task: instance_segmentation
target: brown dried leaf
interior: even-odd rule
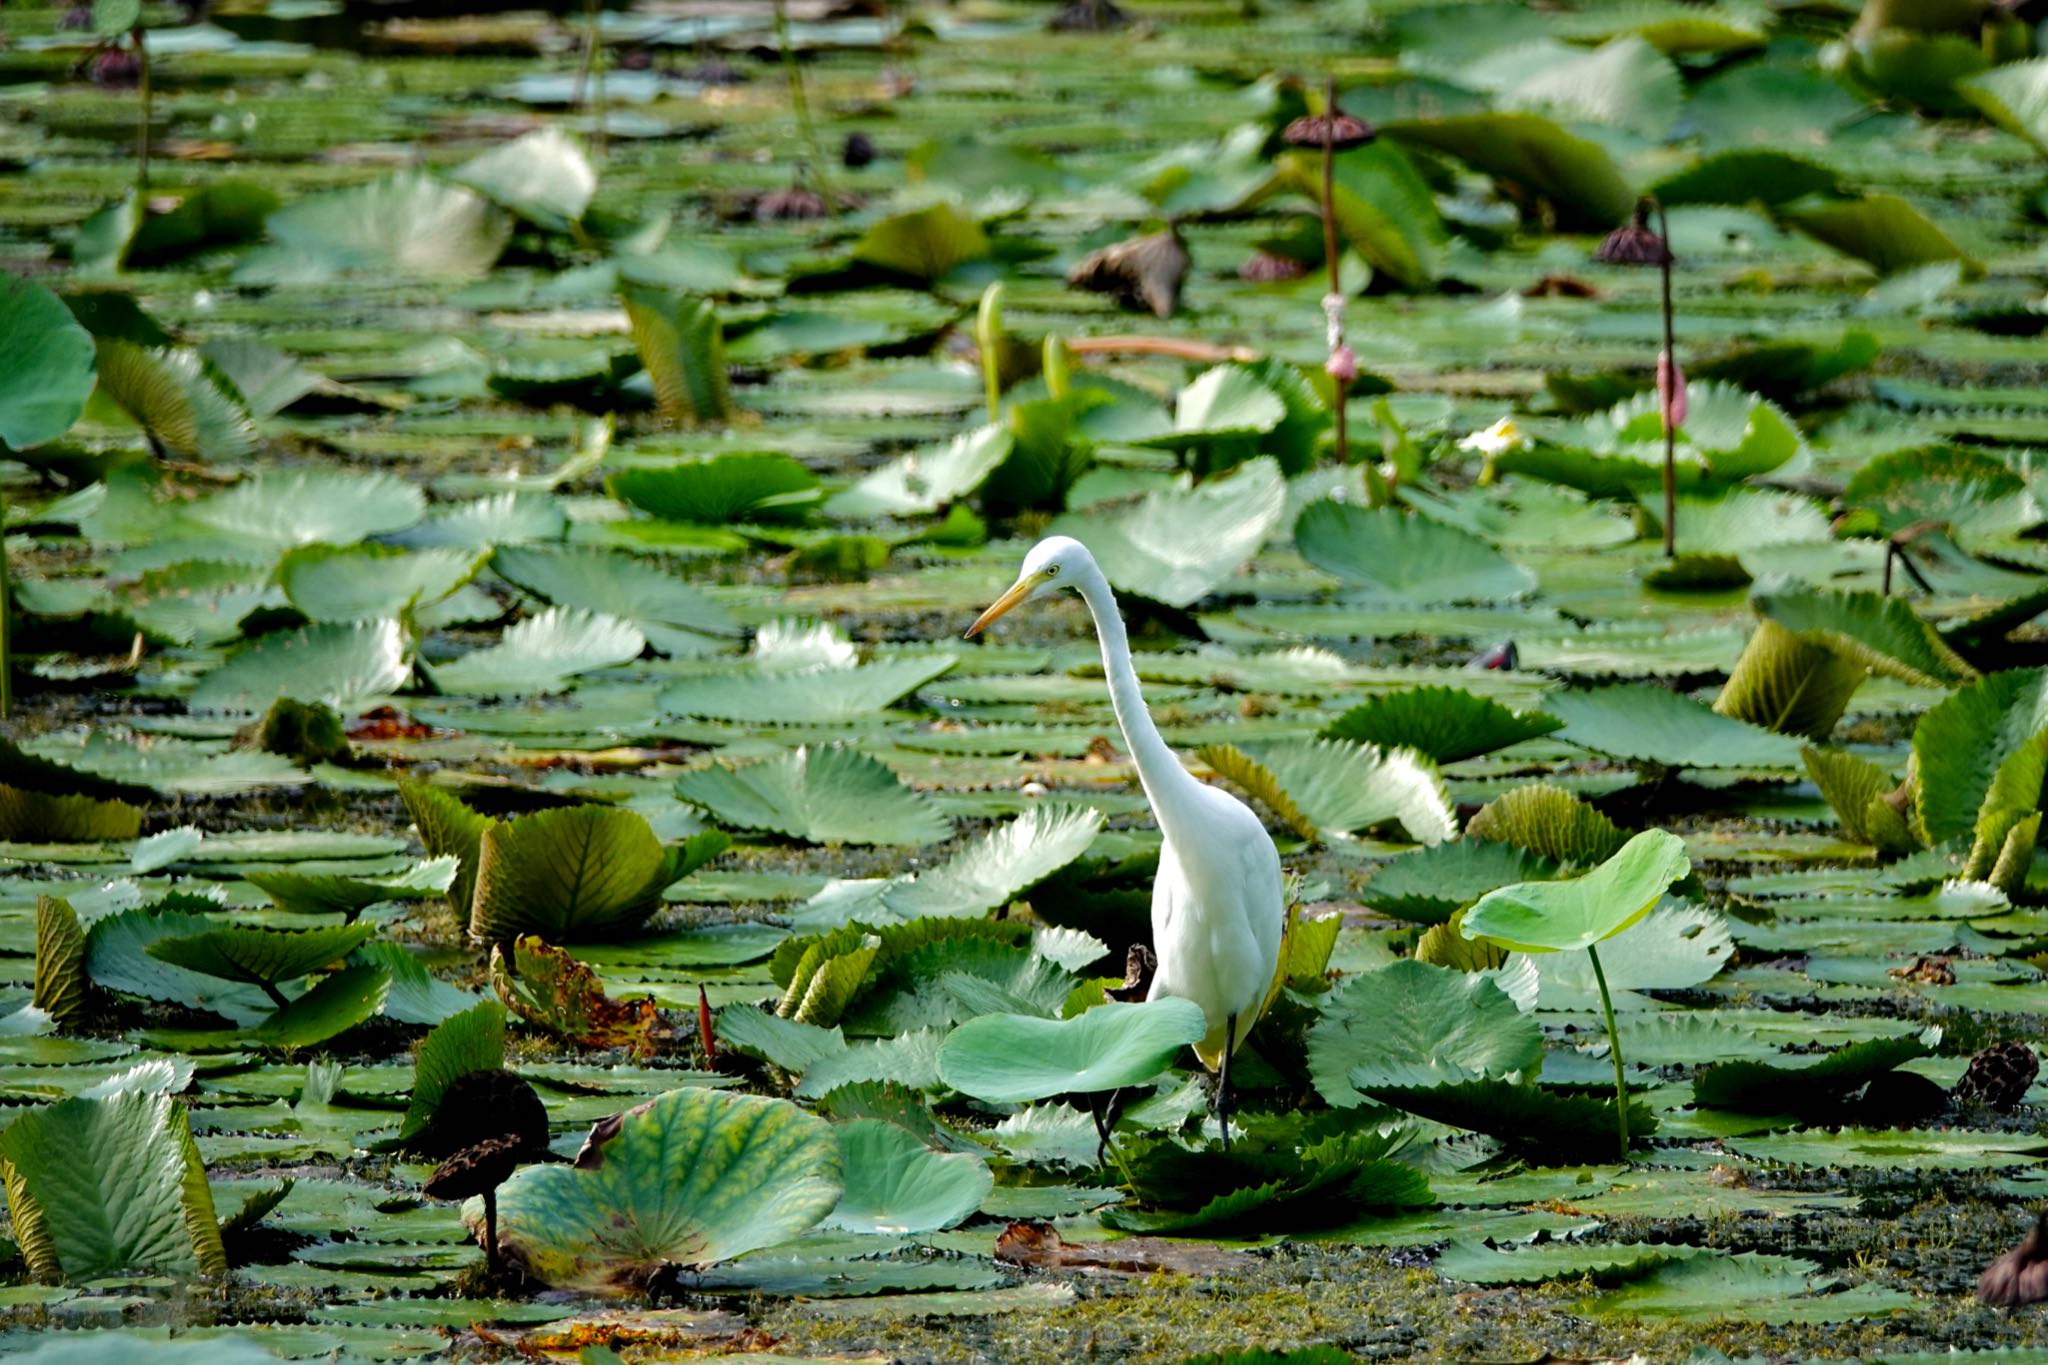
[[[638,1056],[652,1056],[666,1031],[652,997],[620,1002],[606,995],[595,972],[581,961],[532,934],[516,939],[509,968],[502,947],[493,948],[491,970],[492,985],[507,1008],[525,1020],[581,1047],[625,1047]]]
[[[994,1255],[997,1260],[1022,1267],[1040,1269],[1074,1269],[1086,1272],[1132,1275],[1167,1273],[1198,1275],[1224,1274],[1244,1268],[1250,1258],[1241,1252],[1229,1250],[1212,1243],[1153,1237],[1133,1237],[1093,1244],[1066,1244],[1050,1224],[1039,1222],[1011,1222],[997,1238]]]

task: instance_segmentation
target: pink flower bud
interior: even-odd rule
[[[1330,353],[1325,366],[1326,373],[1339,382],[1348,384],[1356,379],[1358,374],[1357,358],[1351,347],[1340,345]]]
[[[1656,370],[1656,383],[1661,413],[1667,430],[1677,430],[1684,424],[1687,414],[1687,382],[1682,370],[1668,352],[1660,352]]]

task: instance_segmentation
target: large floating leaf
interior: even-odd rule
[[[1371,1098],[1432,1120],[1499,1138],[1533,1164],[1569,1165],[1613,1154],[1617,1118],[1613,1100],[1559,1094],[1503,1079],[1473,1079],[1450,1084],[1419,1086],[1373,1085],[1366,1089]],[[1658,1118],[1641,1104],[1630,1102],[1627,1130],[1637,1137],[1655,1132]]]
[[[1448,236],[1427,183],[1400,150],[1384,142],[1338,155],[1334,171],[1336,219],[1343,241],[1376,270],[1410,291],[1429,288],[1441,273]],[[1288,187],[1320,204],[1322,197],[1320,157],[1293,152],[1279,159],[1275,167]]]
[[[497,1193],[499,1235],[505,1252],[541,1282],[555,1287],[605,1291],[638,1290],[663,1269],[703,1267],[794,1238],[824,1219],[842,1195],[840,1154],[831,1126],[787,1101],[694,1087],[671,1091],[598,1126],[576,1166],[531,1165],[514,1176]]]
[[[1344,712],[1323,729],[1323,736],[1390,749],[1401,747],[1412,749],[1442,764],[1480,755],[1556,731],[1563,722],[1541,711],[1519,712],[1460,688],[1432,684],[1378,695]]]
[[[1648,830],[1634,836],[1614,856],[1578,878],[1525,883],[1491,892],[1465,913],[1462,931],[1467,938],[1483,938],[1522,952],[1555,952],[1591,948],[1614,936],[1648,914],[1673,883],[1688,875],[1691,866],[1682,840],[1664,830]]]
[[[664,849],[645,818],[633,811],[596,804],[545,810],[482,831],[469,931],[479,942],[503,943],[530,932],[554,943],[616,937],[636,929],[659,908],[661,891],[679,875],[680,850]]]
[[[1747,1060],[1732,1061],[1703,1068],[1694,1079],[1695,1103],[1707,1107],[1761,1114],[1824,1112],[1861,1086],[1904,1063],[1929,1055],[1931,1050],[1920,1038],[1877,1038],[1839,1048],[1807,1065],[1786,1065]]]
[[[1486,976],[1405,960],[1351,977],[1323,999],[1320,1018],[1307,1034],[1308,1076],[1327,1104],[1347,1109],[1367,1102],[1362,1087],[1379,1084],[1424,1085],[1483,1076],[1533,1075],[1542,1063],[1542,1029]]]
[[[607,615],[629,622],[640,630],[654,647],[668,653],[695,653],[697,635],[731,635],[739,629],[724,607],[658,564],[618,551],[581,547],[521,546],[500,548],[492,555],[491,567],[500,576],[559,605]]]
[[[248,1032],[248,1037],[258,1045],[289,1050],[311,1047],[328,1041],[368,1021],[384,1009],[391,984],[391,974],[381,965],[363,962],[329,974]]]
[[[150,956],[186,969],[230,981],[269,987],[304,976],[341,959],[375,934],[375,925],[365,923],[294,930],[255,926],[233,926],[210,929],[200,933],[163,938],[147,945]]]
[[[239,1024],[253,1024],[268,1016],[274,1005],[258,987],[245,983],[235,984],[175,965],[148,953],[149,946],[164,939],[208,933],[218,922],[181,908],[156,911],[131,910],[100,918],[87,931],[86,968],[93,982],[101,988],[152,1000],[166,1001],[221,1015]],[[212,903],[186,897],[189,908],[211,907]]]
[[[250,251],[234,274],[237,283],[312,284],[355,275],[458,279],[484,275],[496,261],[511,235],[511,219],[474,192],[409,170],[366,185],[313,194],[285,206],[268,218],[269,244]]]
[[[629,621],[587,610],[552,607],[507,628],[499,642],[429,669],[435,685],[445,693],[479,695],[519,695],[563,691],[577,674],[620,664],[638,657],[646,646],[645,636]]]
[[[1588,1245],[1562,1242],[1510,1251],[1493,1249],[1473,1242],[1454,1242],[1439,1255],[1433,1268],[1446,1279],[1486,1285],[1534,1284],[1557,1279],[1573,1280],[1588,1278],[1605,1285],[1642,1277],[1665,1265],[1710,1252],[1696,1246],[1635,1243],[1607,1243]]]
[[[1665,206],[1708,204],[1741,206],[1759,202],[1774,206],[1814,195],[1830,195],[1838,192],[1841,184],[1837,173],[1811,160],[1774,150],[1745,148],[1711,155],[1655,184],[1653,191]]]
[[[845,1189],[839,1203],[825,1221],[825,1225],[857,1233],[899,1235],[931,1232],[951,1227],[974,1213],[993,1187],[993,1175],[983,1160],[969,1153],[944,1153],[932,1150],[905,1128],[879,1119],[857,1119],[836,1127]]]
[[[224,1277],[228,1267],[205,1170],[182,1106],[169,1095],[126,1092],[99,1099],[75,1098],[18,1116],[0,1138],[0,1171],[4,1173],[14,1236],[33,1275],[44,1282],[78,1281],[135,1269]]]
[[[261,713],[280,697],[322,702],[350,715],[372,702],[402,689],[410,679],[411,667],[399,622],[389,619],[370,622],[318,624],[296,631],[267,634],[200,679],[187,700],[194,710]]]
[[[346,546],[369,537],[405,530],[421,519],[427,502],[419,487],[392,474],[357,474],[334,470],[263,471],[181,511],[177,529],[195,539],[246,548],[268,562],[270,556],[295,546]]]
[[[871,225],[854,245],[853,260],[924,285],[935,283],[963,264],[988,258],[991,243],[979,223],[954,204],[942,201],[886,218]]]
[[[1001,906],[1085,853],[1103,824],[1101,812],[1084,806],[1052,805],[1035,808],[987,834],[937,867],[886,879],[831,881],[794,914],[791,921],[800,929],[824,928],[857,921],[870,925],[940,916],[978,916]]]
[[[1635,202],[1635,190],[1602,146],[1573,135],[1551,119],[1528,113],[1483,113],[1382,124],[1382,131],[1393,137],[1448,153],[1483,173],[1515,184],[1553,204],[1562,223],[1575,227],[1601,230],[1625,220]]]
[[[1960,263],[1966,273],[1973,274],[1982,269],[1937,225],[1907,201],[1893,195],[1873,192],[1856,199],[1814,197],[1781,207],[1779,211],[1788,222],[1831,248],[1866,262],[1882,276],[1935,263],[1953,261]]]
[[[1914,731],[1912,744],[1918,777],[1916,812],[1918,825],[1932,844],[1972,833],[1985,806],[2010,800],[2002,787],[2023,787],[2031,775],[2031,791],[2016,793],[2030,811],[2040,800],[2042,766],[2048,759],[2048,669],[2026,669],[1995,673],[1979,679],[1924,713]]]
[[[394,619],[441,600],[469,581],[484,561],[473,551],[452,548],[411,551],[380,545],[341,546],[334,544],[303,545],[288,552],[277,567],[277,580],[291,604],[315,622],[369,622],[387,618]]]
[[[22,450],[60,437],[77,419],[94,387],[95,349],[92,338],[57,297],[42,285],[0,274],[0,447]]]
[[[730,417],[731,404],[722,325],[711,301],[624,279],[619,288],[641,361],[653,385],[657,403],[664,415],[679,422],[718,423]]]
[[[2041,520],[2042,511],[2021,474],[1989,452],[1960,446],[1930,446],[1890,452],[1860,467],[1842,492],[1845,506],[1872,515],[1879,533],[1892,535],[1927,522],[1942,523],[1960,535],[2000,538],[2021,534]]]
[[[310,874],[281,870],[253,870],[243,873],[246,880],[270,897],[273,904],[296,913],[334,913],[351,922],[364,910],[381,902],[421,900],[447,893],[458,865],[455,859],[438,857],[396,876],[358,877],[338,873]]]
[[[1007,428],[991,425],[973,428],[942,445],[903,455],[868,474],[830,499],[826,509],[833,515],[847,518],[902,517],[931,512],[972,494],[1011,453],[1015,439]]]
[[[450,178],[543,228],[562,232],[581,219],[596,192],[597,176],[580,146],[558,128],[545,126],[482,153],[453,170]]]
[[[940,1075],[948,1086],[971,1097],[992,1102],[1027,1102],[1062,1094],[1113,1090],[1147,1081],[1168,1065],[1180,1050],[1202,1040],[1209,1030],[1203,1010],[1195,1002],[1168,997],[1141,1004],[1106,1004],[1064,1021],[1011,1014],[987,1014],[962,1025],[948,1037],[940,1055]]]
[[[1583,691],[1559,691],[1546,698],[1547,709],[1565,723],[1558,738],[1610,756],[1676,768],[1793,768],[1800,762],[1797,741],[1715,712],[1669,690],[1649,684],[1624,684]]]
[[[946,837],[951,825],[930,799],[906,786],[888,767],[867,754],[849,748],[804,746],[777,758],[735,767],[717,765],[686,773],[676,781],[676,791],[684,799],[703,807],[723,823],[742,828],[770,830],[815,843],[890,844],[926,844]]]
[[[733,669],[681,681],[663,690],[657,701],[668,714],[761,724],[820,724],[844,721],[878,712],[947,671],[956,662],[953,655],[939,654],[888,659],[851,668],[828,666],[762,673]]]
[[[615,497],[663,519],[719,526],[737,520],[772,520],[813,504],[818,498],[818,478],[806,466],[786,455],[771,453],[734,453],[706,460],[663,467],[642,467],[622,471],[608,479],[607,486]]]
[[[1294,530],[1301,555],[1317,568],[1378,597],[1418,605],[1519,597],[1535,586],[1534,576],[1480,539],[1465,531],[1390,507],[1375,509],[1322,499],[1303,510]]]
[[[1087,544],[1115,588],[1177,607],[1186,607],[1218,588],[1256,553],[1279,522],[1285,508],[1285,489],[1276,464],[1268,458],[1252,460],[1229,476],[1185,488],[1151,491],[1135,504],[1119,511],[1072,514],[1055,521],[1050,533],[1073,536]]]

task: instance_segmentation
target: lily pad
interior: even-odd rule
[[[1195,1002],[1168,997],[1141,1004],[1106,1004],[1064,1021],[1009,1014],[989,1014],[968,1021],[950,1035],[940,1053],[940,1075],[948,1086],[974,1098],[994,1102],[1030,1102],[1064,1094],[1114,1090],[1151,1079],[1183,1049],[1201,1040],[1209,1032],[1204,1012]]]

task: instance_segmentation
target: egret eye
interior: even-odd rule
[[[1060,570],[1060,566],[1056,563],[1048,566],[1045,570],[1045,576],[1049,578],[1056,577]]]

